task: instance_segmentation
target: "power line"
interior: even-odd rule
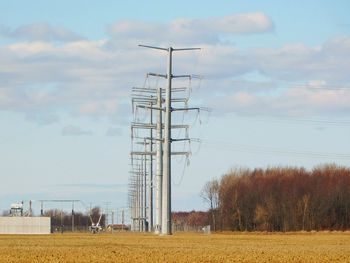
[[[258,121],[262,121],[267,122],[265,121],[280,122],[286,122],[307,124],[318,125],[327,125],[342,126],[346,126],[350,125],[350,120],[346,119],[327,119],[305,118],[300,118],[291,116],[283,115],[285,116],[279,115],[268,115],[264,116],[258,115],[237,115],[234,117],[245,119],[251,119],[253,118]]]
[[[320,90],[350,91],[350,86],[349,84],[343,85],[339,84],[323,83],[308,83],[295,81],[279,80],[266,81],[246,80],[232,80],[231,83],[235,83],[238,85],[242,86],[247,85],[247,86],[252,85],[261,86],[259,85],[269,86],[274,89],[284,89],[299,88],[301,89]]]
[[[323,152],[305,151],[301,151],[290,149],[278,148],[262,146],[254,145],[250,145],[238,144],[230,143],[226,141],[220,141],[202,140],[202,144],[207,147],[214,148],[220,150],[226,150],[240,152],[244,152],[256,154],[282,155],[288,156],[299,157],[319,158],[326,159],[350,160],[350,154],[336,153]]]

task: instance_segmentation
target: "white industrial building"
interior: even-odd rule
[[[16,216],[11,217],[0,217],[0,234],[51,234],[51,221],[50,217],[36,217]]]

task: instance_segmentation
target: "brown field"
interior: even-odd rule
[[[149,234],[117,233],[113,234],[57,234],[41,236],[21,235],[0,235],[0,262],[138,262],[244,262],[350,262],[350,233],[338,232],[323,232],[321,233],[296,233],[280,234],[258,233],[233,233],[205,235],[201,234],[176,234],[172,236],[156,236]]]

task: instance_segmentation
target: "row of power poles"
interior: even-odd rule
[[[199,50],[199,48],[186,48],[176,49],[171,47],[167,48],[139,45],[142,47],[165,51],[168,57],[167,70],[167,74],[148,73],[147,78],[165,79],[164,87],[156,85],[155,87],[134,87],[132,90],[132,103],[134,116],[134,120],[131,124],[131,138],[132,142],[131,159],[131,166],[129,186],[129,205],[131,210],[132,230],[139,231],[153,232],[164,235],[172,235],[171,207],[171,155],[189,155],[190,151],[172,151],[172,142],[179,141],[189,141],[188,134],[188,125],[172,123],[172,114],[176,111],[185,111],[194,110],[199,111],[199,108],[192,108],[188,107],[189,92],[188,91],[189,87],[172,87],[173,78],[186,78],[191,79],[192,75],[173,75],[172,70],[172,56],[174,51],[180,51]],[[185,129],[186,138],[172,138],[172,129]],[[174,104],[178,105],[178,103],[183,103],[184,107],[173,107]]]

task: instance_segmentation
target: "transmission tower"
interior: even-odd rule
[[[172,94],[178,92],[185,92],[187,88],[172,88],[172,82],[174,78],[187,78],[191,79],[192,75],[173,75],[172,70],[172,56],[174,51],[180,51],[199,50],[199,48],[187,48],[175,49],[171,47],[167,48],[139,45],[142,47],[160,50],[167,52],[168,57],[167,66],[167,74],[148,73],[147,77],[163,78],[166,82],[164,88],[158,87],[154,88],[146,87],[139,88],[135,86],[132,90],[132,101],[134,114],[134,121],[131,125],[132,148],[131,153],[131,177],[129,189],[129,201],[134,231],[152,231],[166,235],[172,235],[171,206],[171,155],[190,155],[189,151],[178,152],[172,151],[172,142],[190,140],[188,137],[176,139],[171,136],[172,129],[188,129],[188,125],[172,125],[172,113],[176,111],[184,111],[195,110],[199,111],[199,108],[191,108],[187,106],[188,97],[173,97]],[[148,121],[141,121],[138,115],[140,109],[148,111],[149,115]],[[153,192],[155,191],[156,206],[155,215],[155,223],[153,226]],[[155,178],[153,178],[153,159],[154,155],[156,159],[156,169]],[[172,104],[179,102],[184,103],[184,107],[173,108]],[[141,136],[139,132],[134,132],[139,131],[150,130],[147,137],[144,131]],[[144,148],[142,151],[138,145],[144,143]],[[153,112],[156,112],[156,123],[154,123],[154,116]],[[157,131],[155,137],[153,131]],[[156,150],[154,153],[154,143]],[[135,170],[135,166],[140,168]]]

